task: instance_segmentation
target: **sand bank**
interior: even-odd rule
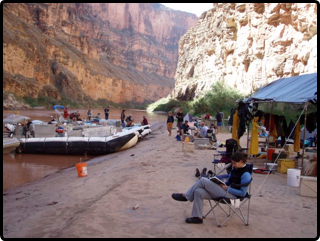
[[[88,177],[78,177],[75,167],[64,170],[48,176],[37,181],[3,192],[3,238],[10,238],[18,237],[27,238],[143,238],[245,238],[314,238],[318,236],[317,229],[317,198],[305,197],[300,196],[300,188],[288,186],[286,174],[277,173],[269,175],[266,181],[265,175],[253,174],[252,193],[249,226],[246,226],[235,216],[221,228],[217,227],[211,214],[205,220],[202,225],[186,224],[184,220],[191,215],[192,202],[177,202],[170,197],[173,192],[185,192],[197,179],[194,174],[196,168],[201,168],[213,169],[213,150],[196,150],[192,152],[182,152],[182,143],[177,141],[173,136],[168,136],[164,122],[153,127],[153,132],[131,149],[100,157],[88,162]],[[220,142],[232,137],[230,133],[222,133],[217,136]],[[263,160],[248,159],[258,167],[262,167]],[[246,136],[240,140],[246,147]],[[208,210],[209,204],[205,202],[204,211]],[[132,208],[138,205],[137,210]]]

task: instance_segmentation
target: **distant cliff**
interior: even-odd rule
[[[317,72],[317,3],[214,3],[212,9],[202,14],[196,25],[181,38],[179,45],[179,61],[175,78],[176,82],[175,87],[169,97],[181,100],[191,100],[196,97],[204,95],[206,91],[211,89],[212,84],[220,80],[224,80],[225,84],[244,93],[248,93],[279,78]]]
[[[195,15],[169,9],[159,4],[153,3],[3,3],[3,90],[21,97],[31,97],[48,96],[58,99],[65,97],[78,101],[83,101],[87,96],[95,100],[102,98],[116,103],[135,102],[139,103],[155,101],[169,94],[174,86],[174,77],[178,60],[178,42],[182,35],[195,24],[198,19]]]

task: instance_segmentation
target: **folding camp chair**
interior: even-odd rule
[[[239,150],[239,147],[237,141],[234,139],[227,139],[226,142],[226,151],[218,151],[218,154],[214,154],[214,156],[224,155],[229,158],[231,157],[231,155]]]
[[[218,176],[218,174],[220,179],[222,178],[226,178],[228,177],[232,167],[232,163],[231,162],[227,163],[219,162],[218,163],[214,163],[214,165],[213,172],[214,176]]]
[[[233,153],[237,152],[239,147],[237,141],[234,139],[227,139],[226,142],[226,151],[218,151],[218,153],[217,154],[213,154],[214,156],[213,165],[214,163],[214,174],[217,175],[221,174],[224,170],[227,170],[227,173],[230,173],[232,167],[231,164],[231,159],[230,159]],[[221,169],[222,165],[224,165],[220,163],[224,163],[225,165],[225,167]],[[221,159],[218,159],[219,156],[221,156]]]
[[[243,221],[246,226],[250,225],[249,224],[249,211],[250,205],[251,191],[251,187],[252,177],[251,179],[248,183],[242,184],[231,184],[230,186],[234,188],[235,187],[249,187],[247,193],[244,197],[240,197],[236,199],[231,199],[226,197],[222,197],[214,199],[209,200],[209,205],[210,203],[211,208],[203,218],[207,218],[205,217],[211,212],[212,212],[215,219],[218,227],[220,227],[224,224],[235,214]],[[216,214],[214,209],[217,207],[220,207],[221,209],[227,216],[221,223],[218,220],[217,214]],[[241,209],[245,206],[246,203],[247,213],[246,217],[245,215],[244,217],[243,213]],[[254,164],[247,164],[249,168],[250,172],[251,176],[252,175],[253,165]],[[211,201],[213,201],[215,205],[213,205]]]

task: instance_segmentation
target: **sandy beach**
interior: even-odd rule
[[[132,148],[112,154],[98,157],[87,162],[88,172],[88,177],[78,177],[75,166],[45,177],[37,181],[3,192],[3,229],[2,238],[9,238],[310,238],[314,239],[318,236],[317,227],[317,198],[300,196],[300,188],[287,186],[287,175],[277,172],[269,175],[253,174],[252,191],[249,226],[245,226],[241,220],[235,216],[222,227],[217,227],[212,213],[205,219],[203,224],[185,224],[185,218],[191,216],[192,202],[177,202],[170,197],[173,192],[185,192],[197,179],[194,175],[196,168],[201,168],[213,169],[213,155],[217,151],[209,150],[196,150],[192,152],[182,152],[182,142],[176,141],[174,135],[169,136],[164,123],[159,123],[152,126],[152,133]],[[254,167],[263,167],[264,160],[250,158],[247,163],[254,163]],[[231,138],[231,133],[220,133],[217,137],[220,142]],[[241,146],[246,147],[246,135],[241,138]],[[205,201],[204,212],[209,210],[209,203]],[[138,209],[132,209],[137,205]]]

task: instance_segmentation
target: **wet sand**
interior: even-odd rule
[[[192,202],[177,202],[170,197],[173,192],[185,192],[197,179],[194,174],[196,168],[213,168],[213,150],[196,150],[192,152],[182,152],[182,143],[177,141],[173,136],[169,136],[164,123],[153,126],[153,132],[132,148],[109,155],[96,158],[87,163],[88,167],[88,177],[78,177],[75,167],[69,168],[50,175],[33,182],[3,192],[3,238],[10,238],[115,238],[262,238],[314,238],[318,236],[317,227],[317,198],[305,197],[300,196],[300,188],[287,186],[287,174],[277,173],[268,175],[253,174],[252,193],[249,226],[246,226],[235,216],[222,227],[217,227],[212,214],[207,217],[201,225],[185,224],[185,218],[191,215]],[[254,163],[255,167],[262,167],[265,160],[251,159],[247,163]],[[231,133],[222,133],[218,135],[219,142],[231,138]],[[246,146],[246,136],[240,139],[242,148]],[[209,204],[205,201],[204,212],[209,209]],[[138,204],[138,209],[132,209]]]

